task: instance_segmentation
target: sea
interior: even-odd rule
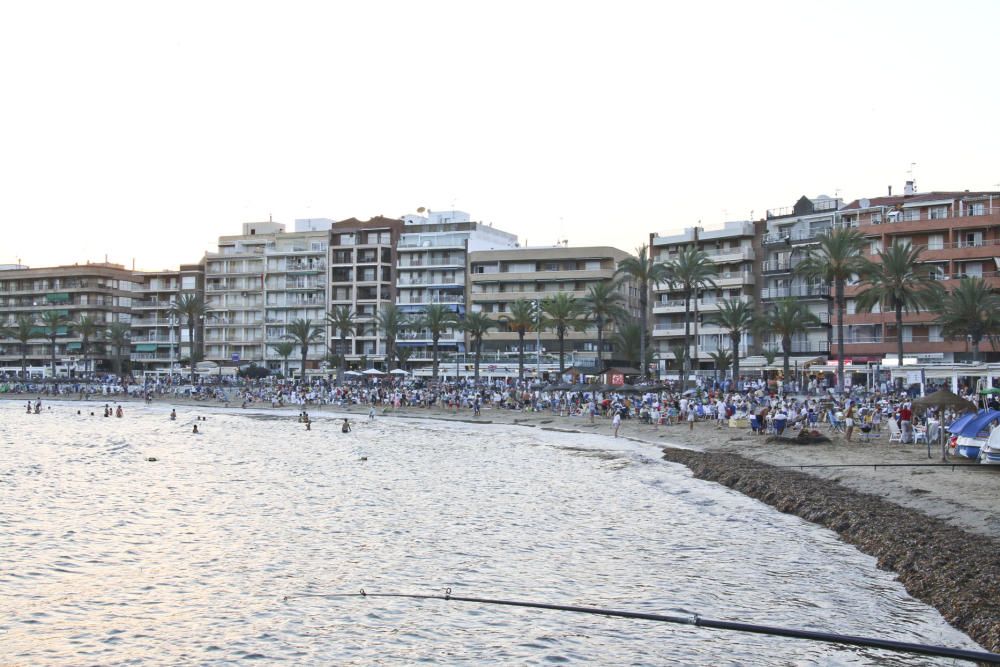
[[[982,650],[932,608],[910,597],[892,574],[827,530],[717,485],[694,479],[686,468],[662,460],[658,446],[610,437],[608,428],[582,435],[527,427],[352,414],[350,433],[342,433],[342,415],[313,413],[310,431],[297,421],[297,410],[267,411],[176,406],[177,420],[170,420],[171,404],[124,403],[124,417],[104,417],[104,402],[44,401],[41,414],[27,414],[23,401],[0,401],[0,665],[560,665],[894,665],[955,664],[942,660],[877,650],[639,620],[435,599],[363,597],[359,593],[464,596],[726,620]]]

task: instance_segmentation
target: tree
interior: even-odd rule
[[[985,337],[993,337],[1000,333],[1000,299],[982,278],[963,278],[955,289],[945,297],[940,298],[937,305],[940,314],[934,322],[941,326],[943,336],[950,339],[955,338],[967,339],[971,342],[973,363],[979,361],[980,344]]]
[[[832,285],[834,289],[834,301],[837,314],[838,364],[838,391],[844,392],[844,359],[845,355],[843,319],[846,308],[845,290],[847,282],[857,276],[867,275],[870,271],[871,263],[862,254],[866,241],[861,233],[850,227],[835,227],[830,232],[817,236],[819,245],[807,254],[806,258],[795,267],[796,272],[808,278]]]
[[[819,319],[801,302],[793,298],[785,298],[777,301],[774,306],[766,315],[765,326],[775,335],[780,337],[783,360],[783,371],[784,383],[788,383],[792,338],[797,334],[806,332],[809,326],[821,324]]]
[[[399,347],[395,349],[395,356],[398,363],[398,367],[403,370],[406,370],[406,366],[409,360],[412,355],[413,349],[409,347]]]
[[[523,382],[524,378],[524,349],[526,333],[534,330],[538,315],[532,302],[524,299],[518,299],[509,304],[508,314],[502,315],[500,319],[505,322],[510,330],[517,333],[519,350],[518,361],[519,380]]]
[[[179,320],[185,322],[189,337],[190,353],[189,357],[190,365],[190,384],[195,385],[195,364],[201,360],[201,354],[196,345],[196,323],[204,317],[207,311],[202,297],[194,294],[182,294],[171,307],[169,313],[178,316]]]
[[[674,344],[670,346],[670,351],[674,357],[674,365],[680,376],[686,364],[686,359],[688,351],[682,343],[678,344]]]
[[[69,324],[72,330],[81,337],[81,350],[84,360],[84,373],[87,373],[89,369],[89,344],[91,339],[97,336],[101,329],[97,321],[86,315],[81,315],[78,320]]]
[[[716,272],[716,268],[706,253],[700,250],[693,244],[680,249],[677,258],[665,264],[666,282],[674,289],[679,290],[683,297],[685,306],[684,319],[685,328],[684,343],[689,350],[691,345],[690,333],[691,315],[690,310],[692,296],[696,298],[701,290],[709,287],[716,288],[716,284],[713,278]],[[691,356],[689,352],[685,357],[688,362],[681,378],[681,390],[685,388],[690,369]]]
[[[619,262],[615,275],[628,275],[637,285],[639,294],[640,316],[640,358],[646,358],[648,327],[649,296],[652,286],[665,281],[667,273],[664,264],[652,261],[648,245],[644,244],[637,248],[635,256],[631,256]],[[641,368],[641,377],[646,378],[646,368]]]
[[[21,376],[22,380],[27,380],[26,364],[26,360],[28,344],[30,340],[41,337],[35,324],[29,316],[21,314],[16,318],[14,326],[4,328],[0,335],[14,339],[18,342],[21,355]]]
[[[726,331],[730,339],[731,347],[731,359],[733,370],[733,378],[735,384],[739,381],[739,349],[744,331],[752,330],[756,317],[753,306],[747,302],[739,299],[724,299],[719,301],[719,311],[712,316],[711,320]]]
[[[628,363],[638,368],[642,366],[641,356],[641,325],[635,321],[623,322],[618,330],[612,337],[612,343],[618,355]],[[653,359],[652,349],[646,349],[646,365],[652,363]]]
[[[473,343],[474,357],[474,381],[478,385],[481,357],[482,339],[488,332],[496,326],[496,322],[483,312],[473,312],[467,314],[465,319],[461,325],[462,329],[469,335]]]
[[[449,309],[447,305],[436,303],[429,304],[425,311],[418,321],[419,328],[428,330],[431,336],[432,344],[432,378],[436,380],[438,376],[438,367],[439,363],[438,352],[438,343],[442,334],[449,328],[459,324],[457,315]]]
[[[311,321],[306,319],[298,318],[286,325],[286,333],[284,338],[288,339],[298,346],[301,354],[301,380],[304,382],[306,378],[306,370],[308,354],[310,344],[322,339],[324,335],[324,331],[321,327],[313,325]]]
[[[897,338],[897,352],[899,369],[903,367],[903,312],[919,312],[923,308],[929,308],[940,301],[941,284],[925,271],[921,271],[920,257],[922,250],[907,243],[893,245],[877,254],[881,261],[872,265],[866,277],[867,288],[856,298],[857,310],[861,312],[871,312],[878,303],[883,310],[891,310],[895,315]]]
[[[295,351],[296,344],[291,341],[282,341],[282,342],[271,344],[271,348],[283,359],[283,375],[286,379],[288,376],[288,359]]]
[[[376,324],[386,337],[386,348],[385,352],[386,370],[391,370],[394,366],[394,356],[396,340],[406,326],[406,318],[396,304],[389,303],[380,307],[376,317]]]
[[[604,369],[603,359],[602,355],[604,350],[604,327],[610,322],[623,320],[628,316],[624,305],[626,300],[619,289],[619,281],[614,281],[603,281],[590,286],[587,294],[583,299],[583,306],[587,312],[587,316],[594,321],[597,331],[597,372],[602,373]]]
[[[50,342],[51,368],[53,377],[55,377],[56,349],[57,339],[61,336],[66,335],[68,328],[68,320],[66,316],[63,312],[55,310],[43,312],[40,319],[41,324],[45,331],[45,336]]]
[[[543,315],[543,327],[553,329],[557,335],[559,350],[559,374],[563,374],[565,370],[564,358],[565,354],[565,335],[569,329],[580,331],[584,329],[586,325],[583,313],[583,304],[573,296],[563,291],[541,301],[540,307]]]
[[[116,375],[121,376],[122,372],[122,350],[130,344],[130,325],[123,322],[115,321],[110,324],[106,331],[106,337],[108,341],[115,350],[115,369]],[[192,383],[194,382],[192,377]]]
[[[710,358],[713,360],[716,372],[716,380],[720,379],[719,374],[721,371],[723,375],[722,380],[724,378],[725,371],[729,369],[734,357],[731,352],[723,350],[717,350],[709,353]]]
[[[347,341],[348,335],[352,335],[357,330],[357,324],[355,321],[355,316],[350,306],[344,305],[333,309],[326,319],[332,330],[339,338],[340,342],[340,346],[337,383],[342,383],[346,367]]]

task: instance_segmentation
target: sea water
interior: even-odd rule
[[[663,462],[656,447],[596,434],[578,435],[523,427],[387,417],[353,419],[350,434],[331,415],[315,415],[309,432],[292,411],[256,413],[178,406],[178,420],[169,420],[170,405],[124,404],[124,418],[103,418],[103,403],[47,402],[41,415],[26,414],[23,404],[6,400],[0,410],[0,662],[29,665],[214,665],[250,661],[299,665],[485,664],[952,664],[888,652],[642,621],[447,601],[318,596],[355,592],[441,594],[521,600],[732,620],[978,649],[930,607],[910,598],[892,575],[830,532],[714,484],[693,479],[686,468]]]

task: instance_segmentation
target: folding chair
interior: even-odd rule
[[[919,444],[922,440],[926,445],[928,441],[928,435],[926,427],[920,426],[914,426],[914,444]]]

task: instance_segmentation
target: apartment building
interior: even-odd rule
[[[402,220],[378,216],[366,221],[353,218],[337,222],[332,227],[329,258],[330,309],[347,306],[355,315],[356,329],[348,335],[341,351],[340,332],[330,329],[330,349],[345,353],[346,362],[362,365],[380,364],[387,370],[385,334],[377,328],[377,317],[380,309],[396,301],[395,275],[397,259],[397,247],[404,224]]]
[[[63,315],[67,322],[77,321],[85,314],[107,328],[114,321],[130,323],[135,284],[133,272],[113,263],[89,263],[82,265],[71,265],[35,268],[17,265],[0,269],[0,327],[13,326],[19,316],[25,315],[38,323],[43,313],[54,311]],[[84,364],[81,336],[71,327],[57,328],[58,337],[55,346],[56,372],[60,375],[97,371],[110,371],[113,367],[114,351],[101,341],[103,334],[91,340],[87,351],[88,363]],[[40,325],[34,330],[36,337],[27,344],[27,365],[39,370],[50,365],[52,349],[44,328]],[[0,372],[20,372],[21,344],[12,337],[0,338]]]
[[[871,260],[878,261],[877,252],[896,243],[907,243],[923,249],[921,257],[928,271],[937,278],[945,289],[952,290],[962,277],[979,277],[1000,290],[1000,191],[974,191],[917,193],[911,180],[906,185],[903,194],[854,200],[842,209],[841,216],[844,224],[857,228],[869,242],[865,252]],[[905,354],[922,362],[954,362],[972,359],[965,340],[944,340],[940,327],[934,324],[935,313],[904,313],[902,332],[896,331],[895,314],[876,309],[871,313],[857,313],[855,297],[865,286],[856,284],[848,287],[845,321],[845,357],[856,363],[896,359],[898,337],[902,336]],[[994,361],[1000,358],[988,345],[983,345],[983,358]]]
[[[272,221],[244,223],[242,235],[220,237],[217,252],[207,254],[205,260],[205,289],[207,313],[205,323],[205,359],[221,364],[255,363],[277,371],[282,368],[282,358],[273,349],[274,344],[286,341],[287,324],[296,319],[305,319],[324,327],[327,298],[327,280],[326,273],[330,220],[298,220],[294,232],[286,232],[286,225]],[[325,340],[310,346],[310,366],[318,366],[325,355]],[[301,371],[300,354],[289,357],[289,368]]]
[[[470,312],[484,312],[497,321],[497,327],[483,338],[483,354],[491,366],[501,366],[509,371],[513,363],[515,376],[519,339],[517,333],[510,330],[503,318],[513,302],[524,299],[536,304],[559,293],[565,293],[579,299],[586,297],[591,287],[599,283],[612,281],[619,262],[629,256],[627,252],[611,247],[556,247],[525,247],[475,251],[469,252],[468,303]],[[570,331],[565,335],[566,365],[594,369],[597,365],[598,353],[606,363],[615,358],[611,341],[615,323],[606,323],[603,349],[598,352],[596,326],[592,325],[583,331]],[[559,348],[555,331],[545,330],[539,334],[531,333],[525,338],[525,353],[534,356],[540,344],[543,353],[555,354]],[[638,291],[630,279],[622,279],[618,284],[627,311],[634,317],[638,316]]]
[[[403,313],[416,318],[423,314],[429,304],[444,304],[460,317],[464,317],[466,304],[466,270],[468,253],[483,250],[514,248],[517,244],[517,236],[480,222],[472,221],[468,213],[460,211],[429,212],[425,215],[408,215],[403,217],[404,228],[399,239],[396,284],[397,294],[396,301]],[[411,362],[429,362],[432,357],[432,342],[429,330],[407,331],[397,342],[397,346],[413,348]],[[457,326],[442,334],[438,344],[439,353],[452,354],[465,352],[465,335]]]
[[[822,195],[812,199],[802,196],[793,207],[767,211],[765,223],[766,227],[761,243],[763,258],[761,269],[762,286],[759,293],[762,307],[766,310],[785,298],[792,298],[804,304],[819,319],[819,324],[809,327],[807,332],[794,336],[792,340],[792,354],[810,360],[830,354],[832,310],[831,287],[827,283],[807,278],[795,272],[797,266],[818,244],[819,235],[829,232],[839,221],[839,211],[843,205],[843,200]],[[762,348],[781,352],[781,338],[771,333],[760,340]]]
[[[651,235],[650,246],[652,259],[657,262],[670,262],[676,259],[682,249],[693,245],[706,254],[716,268],[714,279],[716,287],[702,290],[690,301],[692,343],[689,349],[693,369],[714,367],[710,354],[719,350],[730,351],[731,345],[727,332],[711,320],[718,311],[720,301],[737,299],[756,304],[762,252],[759,243],[764,224],[747,221],[729,221],[720,229],[688,228],[678,235]],[[682,291],[668,284],[653,285],[652,309],[652,344],[659,357],[661,371],[665,370],[666,361],[675,359],[674,349],[683,348],[685,328],[685,303]],[[755,343],[748,332],[741,341],[740,356],[746,356]]]
[[[131,360],[133,369],[137,371],[152,371],[179,368],[182,362],[189,364],[193,349],[202,355],[203,319],[196,320],[194,331],[195,341],[191,340],[186,319],[172,314],[171,309],[185,295],[204,297],[204,268],[202,264],[180,265],[178,270],[139,272],[134,273],[135,288],[132,303],[131,334]]]

